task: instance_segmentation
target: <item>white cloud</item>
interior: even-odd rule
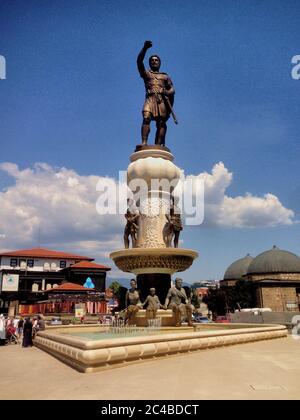
[[[33,168],[28,168],[24,170],[20,170],[17,165],[10,163],[2,163],[0,168],[15,178],[15,184],[0,192],[1,213],[0,222],[0,231],[6,237],[0,241],[0,248],[6,249],[37,246],[40,238],[41,246],[68,250],[102,258],[106,257],[110,249],[120,248],[123,224],[122,216],[106,215],[100,217],[96,211],[95,203],[98,197],[96,190],[97,181],[102,177],[94,176],[81,176],[74,171],[63,168],[54,168],[46,164],[35,164]]]
[[[221,162],[214,165],[211,174],[205,172],[196,176],[204,181],[205,224],[213,226],[232,227],[271,227],[281,225],[289,225],[293,224],[294,212],[284,207],[280,201],[274,194],[268,193],[262,197],[258,197],[248,193],[242,196],[232,197],[226,195],[226,191],[233,181],[233,175]]]
[[[1,163],[0,168],[13,177],[15,181],[14,185],[8,187],[0,193],[0,249],[7,249],[23,248],[37,246],[40,236],[40,246],[80,253],[94,257],[100,261],[107,258],[110,251],[122,248],[122,237],[124,225],[124,216],[112,215],[100,216],[96,211],[96,202],[99,194],[96,190],[97,183],[101,177],[92,175],[84,176],[65,168],[55,168],[44,163],[35,164],[32,168],[21,170],[14,163]],[[276,196],[269,193],[260,198],[247,193],[243,196],[233,197],[226,195],[226,191],[233,181],[233,176],[222,163],[218,163],[213,168],[211,173],[200,173],[197,177],[203,178],[205,185],[205,223],[211,226],[250,227],[267,227],[293,224],[294,212],[284,207]]]

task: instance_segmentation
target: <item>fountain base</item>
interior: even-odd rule
[[[93,372],[109,368],[125,366],[131,363],[136,363],[148,359],[163,357],[222,346],[285,337],[288,333],[286,327],[280,325],[276,325],[234,324],[208,324],[204,325],[198,325],[193,328],[161,328],[161,334],[149,336],[149,335],[134,337],[123,337],[110,339],[94,340],[83,339],[75,335],[79,332],[88,329],[81,327],[74,327],[50,328],[45,331],[39,332],[34,340],[34,345],[51,354],[80,372]],[[89,327],[91,332],[96,327]],[[95,331],[100,331],[98,326]]]

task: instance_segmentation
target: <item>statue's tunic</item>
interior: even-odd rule
[[[152,310],[156,310],[160,308],[160,303],[159,299],[157,295],[151,296],[153,295],[148,295],[146,302],[148,303],[147,310],[154,311]]]
[[[132,290],[128,290],[127,293],[126,300],[129,304],[130,305],[141,305],[140,297],[139,293],[140,292],[136,289]]]
[[[188,299],[185,291],[184,288],[181,288],[180,290],[175,287],[171,287],[173,288],[170,288],[168,293],[167,295],[167,299],[169,299],[169,306],[174,304],[176,305],[185,304]]]
[[[144,80],[146,92],[146,97],[145,102],[143,108],[143,113],[150,113],[153,120],[160,117],[164,119],[168,119],[170,114],[170,110],[164,99],[163,95],[160,94],[161,90],[164,89],[168,90],[172,88],[172,82],[170,78],[166,73],[162,73],[154,72],[150,70],[145,70],[141,76]],[[170,95],[169,98],[171,104],[173,104],[174,95]]]

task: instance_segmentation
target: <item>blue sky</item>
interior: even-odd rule
[[[300,254],[300,228],[298,222],[300,211],[299,153],[299,105],[300,81],[291,78],[291,58],[299,53],[299,19],[300,5],[298,1],[230,1],[154,0],[150,3],[145,1],[56,0],[32,1],[0,0],[0,54],[6,57],[8,79],[0,81],[1,112],[0,121],[0,162],[13,162],[22,170],[33,167],[36,162],[46,163],[52,168],[66,168],[81,177],[93,175],[117,177],[118,171],[127,169],[129,155],[140,141],[141,109],[145,91],[136,69],[136,57],[146,38],[153,41],[152,53],[158,53],[162,60],[162,70],[170,74],[176,89],[175,110],[180,123],[177,127],[170,121],[168,125],[167,143],[175,157],[175,162],[189,174],[211,173],[215,164],[221,161],[233,177],[226,190],[226,195],[232,197],[245,196],[247,192],[262,199],[267,192],[275,195],[285,209],[293,210],[294,216],[272,226],[236,227],[217,225],[187,228],[183,234],[184,246],[198,250],[201,257],[183,277],[187,281],[221,277],[225,269],[233,260],[244,256],[248,252],[255,255],[275,245]],[[72,239],[72,229],[68,228],[63,238],[44,229],[41,245],[80,250],[80,240],[85,241],[86,237]],[[27,246],[19,232],[9,230],[3,221],[0,227],[5,236],[0,241],[0,249]],[[1,200],[9,200],[18,180],[11,171],[3,170],[0,178]],[[36,241],[36,227],[28,236],[32,242]],[[91,248],[92,255],[99,261],[104,261],[101,256]],[[9,218],[1,217],[9,223],[14,223],[12,211]],[[109,234],[103,231],[104,242]],[[5,211],[0,202],[0,213]]]

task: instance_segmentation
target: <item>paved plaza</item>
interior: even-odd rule
[[[149,361],[95,373],[85,374],[79,373],[37,348],[24,348],[16,345],[0,347],[0,399],[96,399],[100,400],[115,399],[167,399],[171,400],[182,399],[299,399],[300,391],[300,340],[295,340],[290,336],[285,338],[201,351],[186,355],[168,357],[163,359]]]

